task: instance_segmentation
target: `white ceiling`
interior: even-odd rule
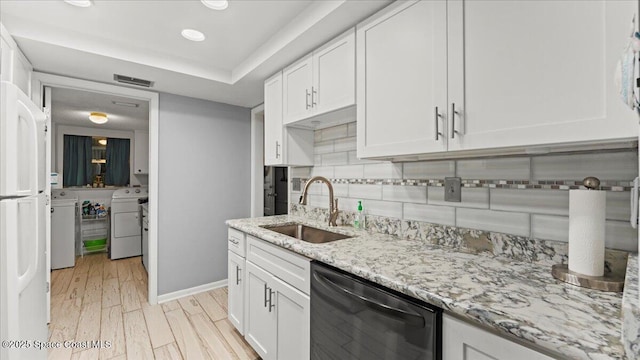
[[[171,1],[167,0],[125,1],[93,0],[93,6],[86,8],[75,7],[58,0],[44,1],[2,0],[0,20],[32,63],[35,70],[114,84],[113,73],[155,81],[152,90],[172,93],[249,107],[255,106],[263,101],[263,81],[269,76],[357,23],[388,4],[391,0],[229,0],[228,9],[221,11],[210,10],[197,0]],[[185,28],[192,28],[203,32],[208,38],[202,42],[190,42],[181,37],[180,31]]]
[[[143,130],[148,129],[148,125],[149,107],[148,102],[111,95],[65,88],[53,88],[51,97],[52,99],[52,121],[56,124],[115,130]],[[99,125],[92,123],[88,118],[89,114],[94,111],[107,113],[109,121],[105,124]],[[132,104],[138,104],[138,107],[133,107],[118,105],[113,103],[114,101]]]

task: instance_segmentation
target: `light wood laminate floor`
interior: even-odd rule
[[[112,342],[109,347],[97,348],[62,348],[49,350],[49,359],[216,359],[260,359],[227,319],[227,288],[221,288],[186,297],[159,305],[150,306],[147,301],[147,275],[139,257],[110,261],[104,253],[77,258],[76,267],[51,271],[51,322],[49,326],[50,341],[62,342],[67,341],[85,342],[99,340]]]

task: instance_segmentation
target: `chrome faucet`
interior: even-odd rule
[[[332,183],[326,178],[321,176],[315,176],[307,181],[305,185],[299,201],[301,205],[307,205],[307,199],[308,189],[312,183],[316,181],[320,181],[324,183],[328,186],[329,192],[329,226],[337,226],[336,222],[339,211],[338,208],[338,199],[334,199]]]

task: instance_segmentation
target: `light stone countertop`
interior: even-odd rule
[[[470,323],[491,328],[505,336],[533,346],[557,358],[584,359],[624,359],[625,352],[621,337],[622,331],[622,294],[605,292],[581,288],[560,282],[553,278],[549,266],[517,261],[484,254],[469,254],[451,248],[429,244],[419,240],[407,240],[389,235],[370,233],[344,226],[329,229],[324,223],[297,216],[282,215],[270,217],[228,220],[226,225],[310,258],[323,262],[392,289],[440,307],[465,319]],[[354,236],[348,239],[322,244],[312,244],[265,229],[260,226],[286,223],[297,222]],[[637,255],[631,255],[629,263],[637,268]]]

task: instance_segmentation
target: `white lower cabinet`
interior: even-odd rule
[[[258,354],[265,360],[300,360],[309,358],[310,326],[310,300],[309,296],[285,283],[258,266],[247,260],[246,265],[247,282],[246,289],[246,312],[247,317],[245,338]]]
[[[514,359],[523,360],[551,360],[552,358],[479,328],[464,322],[448,315],[443,314],[443,335],[442,333],[443,360],[510,360]]]
[[[228,319],[259,355],[264,360],[304,360],[310,358],[310,259],[294,253],[229,227],[228,243],[229,247],[228,258]]]
[[[232,251],[228,251],[228,319],[236,328],[240,334],[244,335],[244,283],[246,278],[245,275],[245,259],[239,256]]]

